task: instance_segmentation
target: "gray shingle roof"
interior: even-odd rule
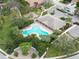
[[[72,28],[72,29],[68,31],[69,34],[76,38],[78,38],[79,36],[79,26],[77,24],[76,26]]]
[[[54,17],[55,16],[49,15],[48,14],[44,16],[40,16],[37,20],[43,23],[49,27],[55,30],[60,28],[64,26],[66,23],[58,18]]]

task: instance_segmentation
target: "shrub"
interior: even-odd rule
[[[64,20],[67,22],[71,22],[72,18],[70,17],[64,18],[66,17],[62,17],[59,19]]]
[[[55,30],[54,29],[53,34],[58,35],[59,35],[63,32],[59,30]]]
[[[63,27],[59,29],[63,31],[69,28],[71,26],[73,26],[69,23],[65,23],[67,24]]]
[[[32,46],[31,43],[25,42],[20,44],[20,49],[21,47],[22,53],[23,55],[27,55],[29,50],[30,50]]]
[[[36,58],[36,54],[34,52],[32,55],[32,58]]]
[[[77,2],[76,4],[77,5],[75,6],[79,8],[79,2]]]
[[[67,19],[63,17],[59,18],[62,20],[66,20]]]
[[[4,7],[2,10],[1,14],[5,16],[7,16],[11,14],[11,11],[9,7]]]
[[[69,22],[70,23],[72,19],[73,18],[69,17],[67,19],[66,17],[66,22]]]
[[[51,39],[50,42],[55,41],[53,40],[57,39],[58,35],[59,35],[63,32],[59,30],[54,30],[54,31],[50,36]]]
[[[46,8],[44,9],[50,8],[53,4],[49,2],[47,2],[42,5]]]
[[[18,57],[18,52],[14,51],[14,56]]]
[[[35,48],[36,48],[36,49],[39,53],[40,58],[41,57],[47,49],[47,48],[49,45],[49,43],[42,41],[32,46]]]
[[[31,12],[33,12],[39,15],[41,14],[42,10],[42,8],[40,7],[38,8],[31,8]]]
[[[51,39],[49,34],[47,37],[46,35],[40,35],[41,41],[50,42]]]
[[[19,29],[21,29],[27,26],[28,26],[33,23],[33,20],[27,20],[29,19],[26,20],[22,18],[18,19],[15,20],[13,25],[18,26]]]
[[[24,0],[15,0],[20,3],[19,6],[20,8],[19,9],[22,15],[26,14],[30,12],[30,7],[29,3]]]

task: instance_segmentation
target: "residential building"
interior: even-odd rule
[[[67,33],[71,35],[71,36],[75,38],[79,38],[79,25],[74,25],[76,26],[72,26],[72,27]]]
[[[42,24],[52,30],[56,30],[61,28],[66,25],[65,21],[62,20],[51,15],[48,14],[44,16],[41,16],[36,20],[37,22]]]

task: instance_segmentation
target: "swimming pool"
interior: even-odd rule
[[[29,27],[22,31],[22,33],[24,37],[32,34],[44,35],[48,35],[48,32],[44,30],[46,29],[40,28],[42,27],[35,25],[33,25]],[[30,29],[30,27],[31,27],[31,28]]]

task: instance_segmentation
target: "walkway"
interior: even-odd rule
[[[15,51],[17,51],[19,53],[18,57],[15,57],[13,52],[11,56],[11,57],[15,59],[32,59],[32,57],[31,57],[34,52],[35,54],[36,53],[37,56],[35,59],[39,59],[39,57],[37,53],[36,52],[36,50],[35,48],[31,48],[28,52],[29,52],[29,54],[25,56],[24,54],[23,56],[21,49],[20,48],[16,48]]]
[[[72,22],[79,22],[79,16],[73,16],[72,18]]]
[[[79,59],[79,54],[78,54],[76,55],[75,55],[71,57],[65,58],[66,59]]]

